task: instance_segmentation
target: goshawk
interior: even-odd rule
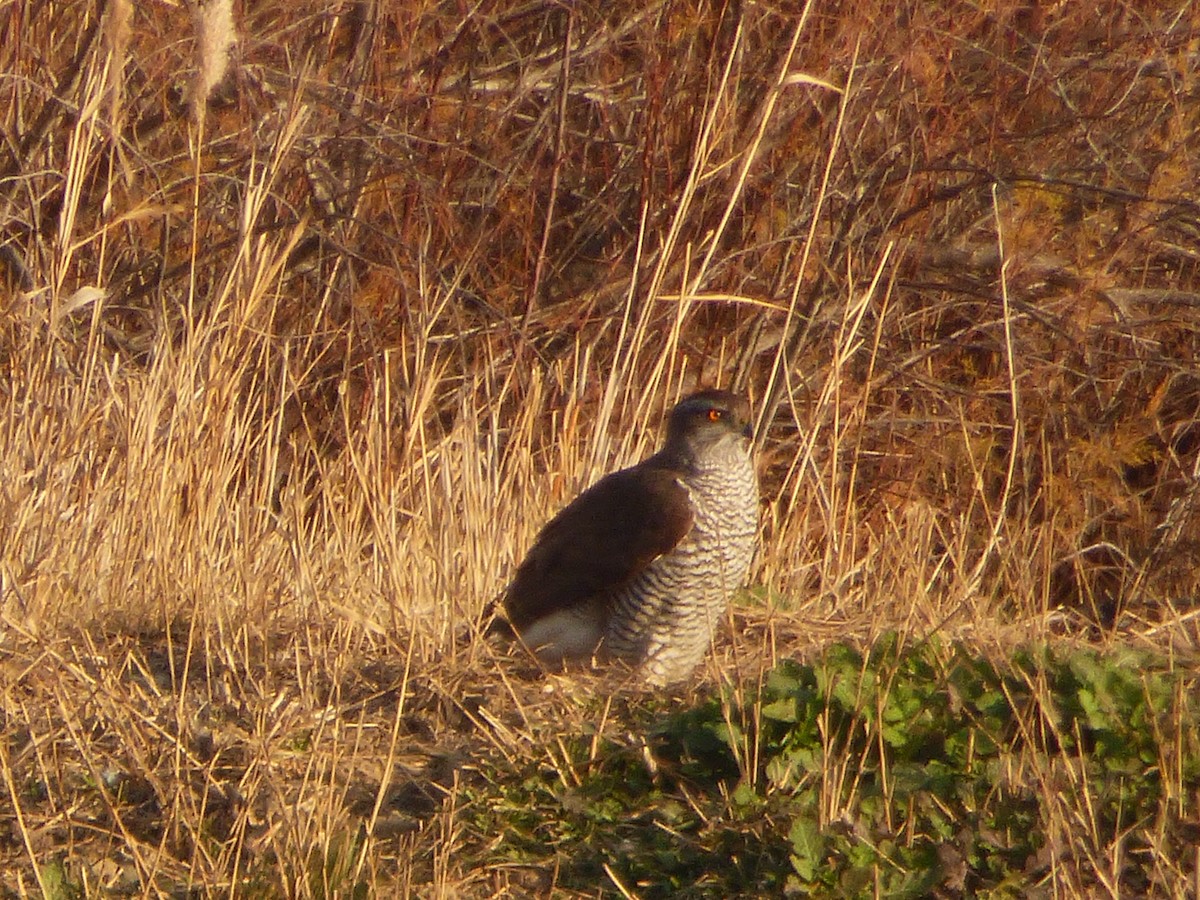
[[[543,528],[507,590],[504,606],[508,619],[524,644],[546,662],[593,657],[618,657],[639,668],[649,683],[663,685],[686,678],[703,658],[732,592],[744,583],[752,559],[758,523],[758,485],[750,450],[750,408],[743,398],[724,390],[707,390],[684,398],[670,413],[665,447],[641,463],[604,477],[563,509]]]

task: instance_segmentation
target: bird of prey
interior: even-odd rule
[[[724,390],[708,390],[685,397],[670,413],[665,446],[647,460],[607,476],[579,495],[542,529],[507,589],[503,604],[508,620],[524,645],[544,661],[616,657],[636,666],[650,684],[664,685],[686,678],[703,658],[733,591],[744,583],[754,551],[759,509],[758,485],[750,449],[750,407],[744,398]]]

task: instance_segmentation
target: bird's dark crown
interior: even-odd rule
[[[710,389],[687,396],[674,407],[670,414],[668,428],[668,445],[678,441],[715,440],[722,436],[733,433],[747,438],[751,437],[749,404],[742,396],[723,390]]]

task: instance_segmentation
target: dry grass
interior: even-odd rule
[[[0,364],[0,588],[2,892],[106,891],[332,895],[354,884],[437,895],[532,891],[463,830],[464,785],[488,766],[535,755],[552,765],[604,690],[599,729],[621,733],[623,705],[641,702],[619,672],[546,678],[481,638],[478,619],[547,514],[602,472],[648,453],[671,400],[697,383],[743,386],[762,412],[763,536],[753,584],[710,664],[680,703],[841,639],[867,647],[883,632],[954,638],[998,659],[1029,640],[1144,646],[1195,660],[1200,522],[1200,104],[1196,79],[1200,8],[1185,2],[1057,5],[880,3],[695,6],[685,3],[476,5],[469,14],[434,4],[241,4],[231,51],[223,2],[194,17],[179,4],[0,4]],[[1066,895],[1117,888],[1074,861],[1052,876]],[[1057,814],[1064,829],[1086,810],[1086,790]]]

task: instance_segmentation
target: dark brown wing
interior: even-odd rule
[[[512,625],[520,630],[547,614],[579,604],[604,591],[625,583],[658,557],[674,548],[692,527],[693,515],[687,492],[673,471],[647,463],[608,475],[580,495],[545,526],[516,573],[505,597],[505,610]]]

